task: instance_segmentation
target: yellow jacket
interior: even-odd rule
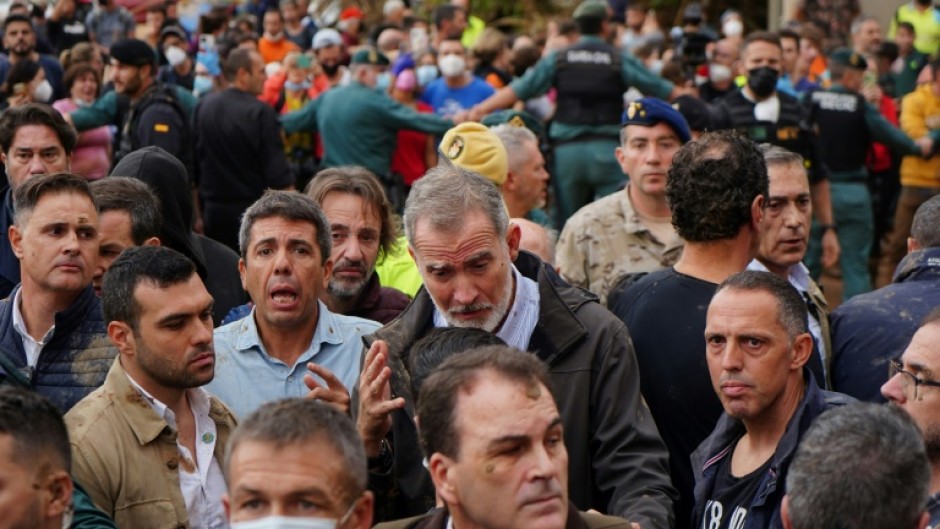
[[[920,138],[935,130],[940,129],[940,96],[935,95],[932,88],[933,84],[924,84],[919,86],[912,92],[903,98],[901,108],[900,124],[902,131],[915,140]],[[928,159],[924,159],[919,156],[904,156],[900,169],[900,178],[902,185],[918,187],[940,187],[940,155],[936,155]]]

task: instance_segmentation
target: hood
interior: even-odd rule
[[[896,269],[893,282],[898,283],[909,281],[935,281],[940,280],[940,247],[935,247],[915,251],[910,253],[903,258]]]
[[[147,183],[160,199],[164,221],[160,238],[165,245],[186,255],[195,262],[200,275],[205,278],[207,270],[205,256],[192,228],[193,208],[190,183],[185,167],[177,158],[160,147],[151,146],[139,149],[123,157],[111,172],[111,176],[122,176],[137,179]]]

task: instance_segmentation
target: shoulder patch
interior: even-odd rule
[[[165,133],[169,132],[170,128],[168,124],[156,123],[153,128],[155,132]]]

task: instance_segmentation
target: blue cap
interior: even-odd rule
[[[637,125],[651,127],[661,123],[666,123],[676,134],[684,144],[692,139],[688,123],[681,113],[666,102],[660,99],[651,97],[645,97],[629,104],[623,115],[622,125]]]
[[[401,54],[394,62],[391,68],[391,72],[394,76],[398,76],[403,71],[409,69],[415,69],[416,65],[412,55],[409,51]]]

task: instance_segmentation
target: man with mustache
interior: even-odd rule
[[[307,396],[327,401],[344,410],[348,408],[349,395],[358,380],[363,336],[376,331],[380,324],[370,320],[333,313],[320,298],[332,274],[331,243],[332,233],[329,222],[318,205],[308,196],[294,192],[269,190],[246,210],[242,218],[238,237],[241,256],[239,267],[243,285],[255,305],[247,316],[216,329],[215,338],[220,360],[215,379],[209,384],[208,390],[231,406],[238,417],[244,418],[264,403],[282,398]]]
[[[813,351],[813,339],[808,331],[806,307],[801,296],[786,280],[767,272],[746,271],[732,275],[719,286],[708,308],[705,331],[705,356],[712,384],[724,410],[713,432],[692,455],[692,465],[695,476],[695,503],[691,527],[781,528],[780,509],[788,470],[799,441],[814,419],[829,408],[855,401],[851,397],[819,389],[812,374],[805,366]]]
[[[580,513],[568,500],[568,455],[564,442],[563,421],[550,387],[547,367],[534,355],[505,346],[496,345],[480,347],[452,356],[432,372],[422,385],[417,411],[421,422],[420,439],[434,484],[445,506],[422,517],[381,524],[380,529],[510,528],[577,529],[598,527],[630,529],[628,521],[594,513]]]
[[[81,176],[65,173],[36,175],[19,184],[13,194],[14,219],[8,233],[10,247],[20,263],[22,281],[0,305],[0,350],[10,368],[24,375],[34,389],[48,398],[64,412],[101,385],[117,352],[107,339],[106,325],[101,316],[101,305],[91,285],[98,257],[99,222],[94,200],[87,183]]]
[[[748,270],[769,271],[788,281],[805,299],[808,310],[810,332],[813,337],[814,354],[807,363],[822,387],[829,387],[829,369],[832,357],[827,301],[819,286],[814,282],[802,261],[807,249],[812,213],[812,203],[809,184],[803,157],[780,147],[763,144],[761,148],[767,167],[769,193],[763,207],[763,214],[759,226],[759,244],[757,256],[748,266]]]
[[[596,296],[562,282],[552,267],[520,248],[520,229],[510,221],[499,189],[483,176],[447,163],[431,170],[413,186],[405,207],[405,228],[409,246],[425,284],[412,303],[391,323],[366,339],[371,347],[366,356],[358,387],[357,426],[370,459],[370,489],[377,494],[377,515],[381,521],[422,514],[435,505],[435,490],[418,449],[409,371],[405,364],[413,344],[434,327],[472,327],[491,332],[513,347],[528,351],[546,364],[559,395],[565,395],[559,407],[568,454],[568,481],[571,501],[579,510],[593,509],[625,517],[649,529],[671,527],[674,492],[667,473],[667,453],[639,391],[639,374],[627,329],[597,302]],[[452,145],[451,153],[463,149]]]
[[[200,387],[213,378],[216,363],[213,348],[212,319],[213,302],[190,259],[175,251],[158,245],[127,248],[111,266],[104,279],[102,298],[109,336],[120,351],[103,386],[77,404],[65,417],[72,445],[72,471],[97,506],[114,519],[119,529],[178,527],[225,528],[225,515],[220,501],[226,489],[221,467],[228,438],[235,426],[235,418],[227,407]]]
[[[305,191],[320,207],[330,223],[332,242],[331,258],[334,264],[327,287],[321,293],[321,300],[335,313],[373,320],[385,324],[393,320],[410,302],[410,298],[397,289],[381,286],[375,267],[379,254],[388,255],[397,240],[398,231],[394,212],[378,179],[366,169],[354,165],[320,170]]]

